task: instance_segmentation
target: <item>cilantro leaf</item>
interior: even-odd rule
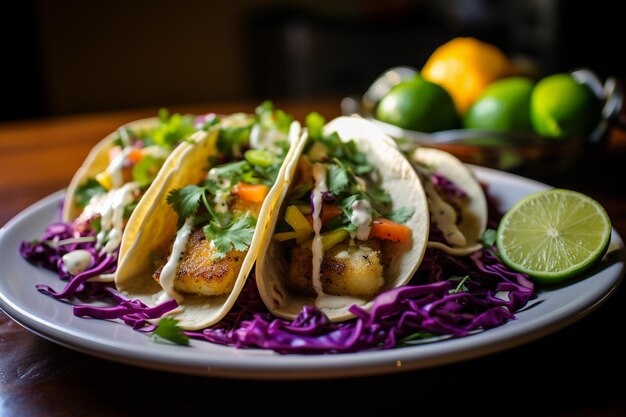
[[[347,190],[350,184],[350,177],[347,171],[342,165],[329,165],[328,176],[328,185],[329,189],[333,194],[338,195]]]
[[[238,218],[223,226],[216,221],[212,221],[207,225],[202,228],[208,241],[212,241],[216,249],[213,258],[218,259],[224,258],[230,250],[244,251],[248,249],[251,243],[254,233],[256,225],[256,219],[251,216],[247,215]]]
[[[385,205],[392,203],[391,195],[381,188],[373,185],[369,184],[367,189],[367,193],[372,203],[380,204]]]
[[[157,326],[152,335],[152,340],[155,341],[166,340],[174,343],[180,345],[189,346],[189,338],[185,333],[184,335],[184,330],[177,325],[178,321],[172,318],[166,317],[160,319]]]
[[[391,212],[386,216],[388,219],[400,224],[404,224],[414,215],[416,210],[415,207],[409,206],[405,206]]]
[[[78,207],[82,208],[86,207],[94,196],[101,194],[106,193],[106,189],[100,185],[98,181],[93,178],[90,178],[84,183],[77,187],[75,197],[75,201]]]
[[[248,162],[244,160],[240,160],[242,161],[231,162],[220,165],[211,169],[211,174],[219,178],[226,179],[233,179],[242,175],[246,171],[250,171],[250,166]]]
[[[482,235],[480,239],[480,241],[484,247],[489,248],[493,246],[496,242],[497,236],[497,231],[493,229],[486,229]]]
[[[188,185],[179,189],[175,189],[170,192],[167,197],[167,201],[179,215],[179,220],[183,220],[197,213],[202,199],[207,188],[194,185]]]

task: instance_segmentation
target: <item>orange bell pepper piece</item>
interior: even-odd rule
[[[411,229],[405,225],[399,224],[385,218],[378,218],[373,221],[370,232],[369,238],[374,238],[399,242],[404,242],[411,238]]]
[[[262,184],[251,184],[240,182],[232,189],[232,193],[239,196],[243,200],[249,202],[256,203],[262,203],[269,192],[269,186]]]

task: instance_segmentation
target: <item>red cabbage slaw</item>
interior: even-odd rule
[[[428,248],[417,272],[409,284],[380,294],[369,312],[355,305],[350,310],[357,318],[341,323],[333,323],[316,307],[305,307],[293,321],[279,319],[269,314],[258,293],[253,275],[248,281],[237,301],[226,317],[217,324],[201,331],[186,331],[189,337],[214,343],[242,348],[269,349],[279,353],[338,353],[390,348],[412,343],[416,340],[437,340],[442,337],[462,337],[474,332],[499,326],[514,318],[514,313],[526,305],[534,293],[534,285],[525,274],[513,272],[501,263],[495,253],[495,247],[489,247],[465,257],[455,257],[437,249]],[[89,282],[90,278],[115,271],[117,258],[95,251],[95,241],[52,245],[48,242],[67,242],[74,238],[92,236],[93,232],[80,225],[56,223],[50,226],[36,242],[22,242],[20,253],[27,261],[59,273],[60,278],[70,281],[60,293],[45,285],[36,286],[39,291],[58,299],[107,302],[108,306],[74,305],[73,312],[76,316],[96,319],[119,320],[136,330],[151,333],[156,327],[154,321],[177,307],[175,299],[150,308],[138,300],[131,300],[118,293],[109,283]],[[66,253],[78,248],[88,250],[92,255],[92,264],[87,270],[72,277],[64,270],[61,258]],[[496,227],[501,217],[494,200],[490,199],[489,226]],[[432,226],[429,240],[442,240],[441,232]],[[454,185],[446,182],[445,186],[449,191]]]

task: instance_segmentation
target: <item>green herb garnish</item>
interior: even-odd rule
[[[178,326],[178,321],[172,318],[166,317],[159,320],[158,324],[151,337],[152,341],[158,342],[165,340],[180,345],[189,346],[189,337],[185,334],[183,329]]]
[[[251,243],[254,233],[256,225],[256,219],[248,215],[244,215],[225,225],[221,225],[219,221],[214,220],[202,228],[208,241],[212,241],[216,249],[213,258],[218,259],[224,258],[230,250],[244,251],[248,249]]]
[[[100,194],[106,193],[108,191],[103,187],[102,187],[98,181],[93,178],[91,178],[76,188],[75,201],[78,207],[83,208],[87,206],[93,197]]]

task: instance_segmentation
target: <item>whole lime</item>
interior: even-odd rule
[[[465,127],[478,129],[512,131],[533,131],[530,119],[530,100],[534,85],[533,79],[525,77],[508,77],[491,83],[473,104],[468,111],[464,120]]]
[[[536,85],[531,95],[530,109],[531,121],[534,129],[538,134],[549,137],[562,138],[581,136],[587,135],[599,121],[601,108],[600,103],[589,87],[579,83],[568,73],[558,73],[543,78]]]
[[[415,76],[412,80],[402,82],[391,88],[377,105],[375,115],[377,119],[406,129],[424,132],[430,132],[458,128],[460,121],[454,103],[449,93],[443,87]]]

